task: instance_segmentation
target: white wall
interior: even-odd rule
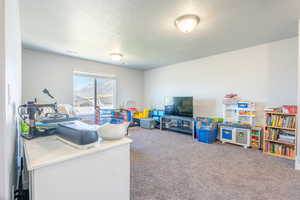
[[[5,52],[4,31],[4,0],[0,1],[0,136],[3,136],[4,132],[2,131],[1,130],[3,130],[5,125],[5,78],[4,80],[5,74]],[[0,166],[0,200],[4,199],[5,195],[5,186],[4,188],[5,182],[5,177],[4,179],[5,173],[5,163],[1,161]],[[4,158],[5,152],[4,154],[5,149],[4,146],[5,142],[1,138],[0,143],[0,158]]]
[[[300,51],[298,51],[298,69],[297,77],[298,83],[297,81],[298,93],[297,97],[298,103],[298,118],[297,135],[297,155],[295,164],[295,168],[298,170],[300,170],[300,129],[299,131],[300,127],[300,79]],[[298,50],[300,49],[300,38],[298,35]],[[300,21],[299,19],[299,23],[298,30],[299,28],[298,34],[299,36],[300,30]]]
[[[1,140],[0,145],[0,154],[1,158],[0,165],[0,200],[10,200],[11,188],[15,181],[15,159],[16,125],[16,109],[21,100],[21,39],[19,19],[19,0],[0,0],[0,63],[1,67],[0,74],[0,117],[0,136]]]
[[[195,103],[194,114],[197,116],[222,116],[222,100],[225,94],[233,92],[238,94],[242,98],[256,102],[258,107],[259,121],[263,122],[263,112],[261,112],[264,106],[269,105],[297,104],[297,45],[298,41],[297,38],[285,39],[287,40],[278,41],[253,47],[195,60],[146,71],[144,75],[145,79],[144,92],[145,90],[145,106],[150,106],[163,105],[165,96],[192,96],[196,99]]]
[[[23,82],[22,86],[23,92],[23,96],[22,100],[23,102],[34,99],[36,97],[41,101],[49,101],[48,97],[42,94],[43,88],[48,88],[53,95],[57,98],[59,103],[64,103],[73,104],[73,71],[88,72],[103,75],[115,75],[117,82],[117,105],[126,103],[129,100],[135,100],[138,107],[143,107],[143,71],[128,69],[111,65],[104,64],[63,56],[33,50],[23,49]]]

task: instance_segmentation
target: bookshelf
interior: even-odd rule
[[[296,121],[297,117],[296,114],[292,114],[279,112],[265,112],[265,121],[266,125],[265,126],[264,135],[263,152],[266,154],[289,159],[295,160],[296,154]]]

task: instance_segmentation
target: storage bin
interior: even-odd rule
[[[199,142],[208,143],[206,144],[211,144],[216,141],[218,129],[216,128],[212,129],[196,129],[196,131],[197,137]]]
[[[212,129],[217,128],[217,124],[219,123],[215,122],[214,121],[212,118],[202,117],[197,117],[195,121],[195,125],[196,129],[206,128],[207,129]]]
[[[165,112],[164,114],[164,110],[158,110],[158,116],[162,117],[163,115],[164,117]]]
[[[154,119],[150,118],[143,118],[145,119],[140,119],[140,125],[142,128],[151,129],[155,128],[156,122]]]
[[[158,110],[154,110],[151,112],[151,116],[158,116]]]
[[[195,125],[196,123],[196,128],[199,129],[203,127],[210,127],[208,126],[212,125],[213,121],[211,118],[202,117],[198,117],[197,116],[196,121]]]
[[[160,117],[164,116],[164,111],[162,110],[152,110],[151,112],[151,116],[156,116]]]
[[[110,123],[113,124],[122,124],[124,121],[125,120],[117,119],[111,119]]]
[[[149,117],[150,109],[144,109],[144,111],[142,112],[135,112],[133,116],[133,118],[139,119],[144,118],[148,118]]]
[[[112,113],[113,111],[114,113],[113,109],[99,109],[101,115],[111,115]]]
[[[157,122],[159,123],[160,122],[160,118],[164,116],[164,111],[162,110],[152,110],[150,116],[151,117]]]

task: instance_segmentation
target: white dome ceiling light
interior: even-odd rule
[[[111,53],[110,55],[112,60],[115,61],[121,61],[123,59],[123,55],[120,53]]]
[[[189,33],[193,31],[198,24],[199,24],[200,20],[199,16],[190,14],[189,15],[185,15],[178,17],[175,21],[175,25],[181,32],[185,33]]]

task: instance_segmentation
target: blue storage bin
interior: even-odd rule
[[[160,122],[160,117],[156,116],[155,117],[151,117],[157,122]]]
[[[120,119],[111,119],[110,123],[113,124],[122,124],[124,121]]]
[[[152,110],[151,115],[151,116],[155,116],[160,117],[164,116],[164,111],[162,110]]]
[[[128,111],[127,114],[127,121],[131,122],[133,118],[133,112],[132,111]]]
[[[163,110],[158,110],[158,116],[162,117],[163,115],[164,117],[164,113],[165,114]]]
[[[153,116],[158,116],[158,110],[153,110],[152,113]]]
[[[211,129],[205,129],[201,128],[203,129],[196,129],[196,131],[197,137],[199,142],[208,143],[206,144],[211,144],[216,141],[218,130],[217,128]]]

